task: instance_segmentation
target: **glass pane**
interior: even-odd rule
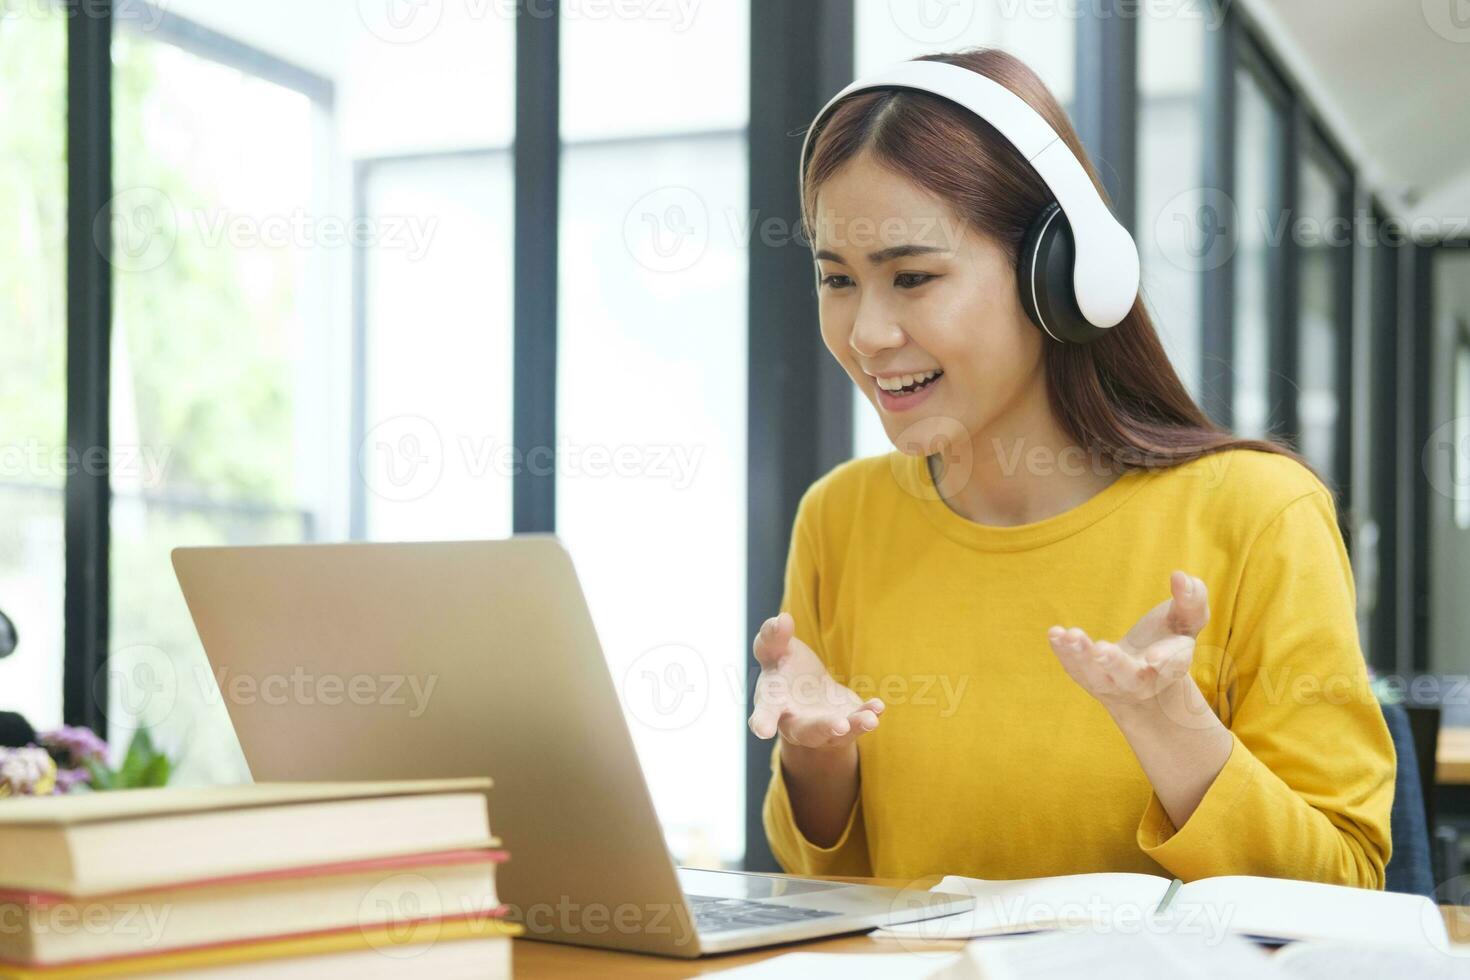
[[[557,527],[577,566],[670,846],[682,864],[733,866],[743,855],[744,689],[750,642],[746,637],[746,258],[726,219],[745,214],[746,140],[733,135],[566,147],[563,157],[558,423]]]
[[[66,19],[59,6],[28,4],[0,17],[0,187],[0,343],[5,381],[0,386],[0,608],[14,624],[19,642],[13,655],[0,660],[0,709],[18,711],[37,727],[55,727],[62,718],[63,612],[63,491],[68,463],[65,425],[66,323],[65,237],[66,217]]]
[[[1203,130],[1200,110],[1205,22],[1200,3],[1177,0],[1163,7],[1156,4],[1146,10],[1139,23],[1138,200],[1137,237],[1142,271],[1141,291],[1173,366],[1193,396],[1199,397],[1200,353],[1200,272],[1224,260],[1211,246],[1216,228],[1218,202],[1209,199],[1201,190]]]
[[[394,4],[318,5],[262,19],[260,6],[177,0],[166,23],[120,24],[114,45],[117,185],[113,432],[117,444],[139,449],[139,476],[114,478],[112,734],[119,741],[140,719],[183,756],[180,780],[230,780],[244,776],[244,766],[168,560],[176,545],[342,540],[353,534],[394,538],[501,536],[509,531],[509,479],[497,450],[509,441],[511,197],[507,148],[513,131],[514,21],[502,5]],[[434,111],[465,95],[476,92],[474,111]],[[162,676],[163,695],[143,697],[137,688]]]
[[[403,248],[372,248],[366,261],[366,434],[359,450],[359,472],[364,480],[365,532],[369,538],[394,540],[502,537],[511,534],[512,428],[512,169],[510,152],[502,150],[458,156],[434,155],[373,163],[362,175],[368,217],[379,227],[419,225],[419,235],[406,237]]]
[[[678,132],[736,130],[744,126],[748,114],[749,66],[749,15],[747,2],[608,3],[565,0],[561,4],[561,134],[566,141]]]
[[[1000,47],[1019,57],[1036,72],[1065,107],[1073,100],[1077,6],[1068,4],[992,3],[959,2],[937,3],[932,0],[855,0],[855,69],[859,76],[900,61],[931,52],[952,52],[972,46]]]
[[[1268,400],[1270,363],[1270,298],[1267,294],[1269,264],[1272,260],[1268,237],[1277,224],[1275,217],[1279,212],[1277,187],[1273,175],[1282,152],[1283,122],[1280,114],[1248,70],[1236,70],[1237,136],[1235,156],[1237,236],[1234,284],[1234,431],[1245,437],[1256,438],[1266,434],[1270,420]]]
[[[999,47],[1019,57],[1037,73],[1069,113],[1074,92],[1076,17],[1066,4],[1019,4],[935,3],[930,0],[855,0],[855,72],[860,76],[925,53],[957,51],[972,46]],[[894,448],[882,426],[877,410],[855,384],[853,388],[853,452],[856,457],[885,454]]]
[[[113,203],[115,305],[111,421],[115,449],[135,453],[134,465],[113,469],[111,616],[112,738],[118,750],[132,728],[143,724],[180,757],[179,781],[238,781],[247,772],[171,568],[169,553],[176,546],[302,541],[314,537],[332,460],[320,421],[327,417],[322,296],[311,288],[309,245],[294,218],[322,214],[316,152],[320,112],[306,96],[180,49],[145,32],[120,30],[113,43],[116,192]]]
[[[1466,321],[1462,319],[1458,325],[1460,331],[1455,347],[1452,394],[1454,415],[1452,430],[1454,451],[1451,455],[1452,463],[1453,508],[1456,526],[1461,529],[1470,528],[1470,337],[1466,333]]]
[[[746,214],[746,138],[734,130],[727,135],[671,137],[567,145],[563,153],[558,406],[557,527],[575,562],[670,846],[681,864],[732,866],[743,857],[745,679],[750,643],[746,636],[746,258],[740,228]],[[571,105],[583,97],[574,89],[565,92]]]
[[[1338,320],[1347,311],[1339,311],[1337,304],[1340,249],[1350,247],[1347,233],[1333,223],[1339,218],[1337,190],[1325,168],[1315,160],[1307,156],[1300,169],[1300,211],[1297,221],[1299,248],[1299,354],[1298,407],[1302,454],[1325,480],[1332,481],[1336,473],[1335,443],[1339,413],[1337,390],[1337,363],[1339,338],[1350,326]]]

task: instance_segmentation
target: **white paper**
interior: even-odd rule
[[[1439,908],[1429,899],[1419,896],[1297,880],[1244,876],[1207,877],[1181,887],[1162,916],[1154,912],[1170,881],[1156,876],[1125,873],[1100,873],[1027,879],[987,880],[948,876],[931,890],[972,896],[974,910],[880,929],[871,934],[877,939],[950,940],[1076,928],[1116,932],[1148,931],[1199,934],[1215,941],[1230,933],[1286,940],[1321,940],[1361,942],[1434,950],[1448,950],[1450,943]]]
[[[1175,980],[1279,980],[1283,977],[1268,955],[1243,938],[1228,936],[1216,943],[1195,935],[1141,932],[1131,934],[1072,931],[1017,937],[978,939],[966,945],[964,965],[953,968],[943,980],[1135,980],[1154,977]]]
[[[1183,886],[1170,905],[1168,916],[1181,919],[1194,915],[1200,927],[1289,940],[1326,940],[1399,945],[1410,948],[1447,949],[1450,943],[1439,907],[1422,896],[1313,882],[1245,876],[1224,876],[1197,880]]]
[[[1151,875],[1130,873],[1098,873],[1029,879],[987,880],[948,876],[930,890],[971,896],[976,901],[972,911],[886,927],[871,934],[879,938],[936,940],[970,938],[1086,925],[1124,929],[1150,918],[1169,887],[1170,880]]]
[[[1399,980],[1465,980],[1470,977],[1470,946],[1451,947],[1445,950],[1407,949],[1379,944],[1304,942],[1291,944],[1275,956],[1276,962],[1286,976],[1300,980],[1378,980],[1389,977]]]

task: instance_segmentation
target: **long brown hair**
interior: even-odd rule
[[[1009,142],[987,123],[949,101],[926,92],[889,90],[857,93],[836,105],[814,138],[810,162],[802,183],[802,223],[808,241],[814,242],[815,199],[820,186],[848,160],[864,150],[946,202],[964,224],[1003,244],[1014,266],[1027,226],[1053,197],[1043,181]],[[1273,440],[1242,439],[1214,424],[1192,399],[1170,363],[1140,293],[1128,314],[1103,337],[1087,344],[1048,342],[1044,348],[1049,399],[1062,427],[1080,446],[1093,447],[1122,467],[1169,467],[1231,448],[1255,449],[1285,455],[1312,469],[1294,450]],[[1029,67],[1008,52],[992,48],[969,48],[958,52],[929,54],[916,59],[947,62],[982,74],[1010,89],[1041,115],[1073,152],[1106,202],[1108,197],[1069,119],[1049,89]]]

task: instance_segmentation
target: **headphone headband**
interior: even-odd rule
[[[1137,248],[1130,234],[1114,217],[1076,157],[1045,120],[1014,92],[988,77],[958,65],[937,61],[905,61],[853,82],[842,89],[820,110],[807,130],[802,149],[799,179],[804,183],[814,131],[837,102],[854,93],[874,89],[897,88],[929,92],[960,105],[992,125],[1031,164],[1056,199],[1069,224],[1076,243],[1073,284],[1077,304],[1085,319],[1098,328],[1108,328],[1122,320],[1132,307],[1138,291],[1140,270]]]

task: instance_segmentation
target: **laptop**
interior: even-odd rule
[[[513,857],[497,869],[497,891],[531,938],[689,958],[845,933],[966,911],[974,899],[915,887],[894,889],[764,874],[676,867],[660,826],[616,690],[570,556],[554,535],[530,534],[500,540],[416,543],[364,543],[175,549],[172,562],[252,775],[257,781],[342,780],[491,776],[490,823]]]

